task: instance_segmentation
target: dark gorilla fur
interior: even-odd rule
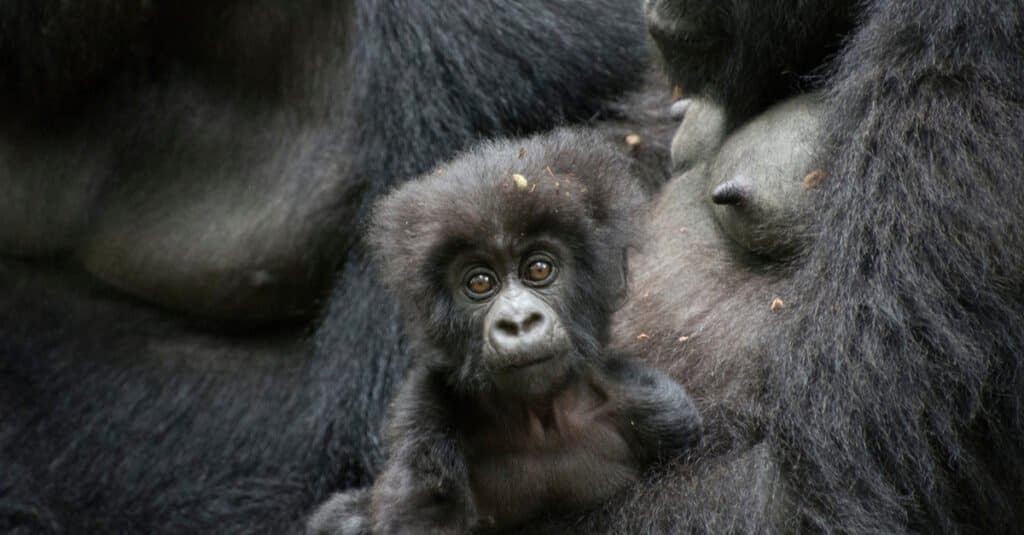
[[[194,2],[12,0],[0,4],[0,348],[0,531],[18,533],[281,533],[298,532],[311,509],[337,489],[368,481],[379,459],[376,431],[384,407],[407,364],[396,310],[374,279],[358,240],[373,198],[407,176],[425,172],[481,136],[523,134],[565,122],[607,117],[614,97],[641,82],[648,54],[640,6],[612,0],[464,1],[437,3],[410,0]],[[315,317],[331,317],[313,337]],[[326,286],[336,281],[329,306]]]
[[[603,116],[603,103],[640,76],[645,52],[637,6],[617,1],[454,2],[439,10],[431,2],[367,0],[337,3],[78,2],[14,0],[0,7],[0,236],[0,529],[15,533],[142,532],[280,533],[297,531],[314,505],[339,488],[367,482],[379,464],[378,419],[406,363],[396,313],[369,270],[355,232],[373,197],[406,176],[428,170],[476,137],[548,128],[560,121]],[[678,376],[703,411],[707,445],[693,461],[638,486],[598,511],[532,527],[527,532],[580,533],[700,532],[1001,533],[1019,531],[1024,477],[1024,329],[1024,200],[1020,156],[1024,151],[1024,15],[1017,0],[864,2],[650,0],[646,4],[670,74],[688,91],[724,105],[730,133],[781,99],[810,90],[822,90],[824,135],[818,148],[827,178],[811,192],[802,251],[784,260],[763,259],[723,237],[709,211],[706,169],[682,166],[654,201],[650,232],[633,267],[634,293],[618,317],[613,338]],[[304,330],[334,266],[338,280],[309,353]],[[270,209],[252,216],[232,217],[240,206]],[[236,319],[230,328],[198,318]],[[767,304],[777,295],[786,305],[772,313]]]
[[[609,351],[609,321],[626,291],[626,249],[637,242],[634,230],[645,199],[631,171],[631,162],[595,134],[562,129],[527,139],[484,143],[436,171],[415,179],[384,198],[374,209],[369,237],[383,279],[403,308],[414,363],[391,407],[385,435],[388,460],[372,487],[337,494],[314,515],[309,525],[314,533],[464,533],[477,528],[506,528],[547,512],[593,507],[634,481],[655,462],[677,459],[700,441],[700,419],[684,390],[665,375],[627,356]],[[466,276],[480,270],[494,279],[495,291],[476,298],[466,289]],[[523,264],[539,257],[550,263],[551,274],[541,282],[526,280]],[[503,321],[512,334],[495,339]],[[516,184],[513,173],[529,183]],[[517,319],[530,312],[530,323]]]
[[[1024,12],[1016,1],[877,3],[866,4],[859,26],[838,58],[827,91],[824,150],[828,180],[814,198],[813,240],[786,287],[800,308],[769,339],[766,409],[782,417],[768,424],[768,436],[794,490],[795,521],[804,528],[868,532],[1015,532],[1024,522],[1024,424],[1019,411],[1024,400],[1024,190],[1021,157],[1024,144]]]
[[[637,294],[620,316],[623,343],[630,345],[641,328],[652,358],[677,368],[704,415],[709,449],[692,465],[643,485],[602,512],[546,528],[550,531],[709,533],[1015,533],[1024,522],[1024,327],[1024,186],[1021,156],[1024,150],[1024,14],[1018,1],[946,2],[713,2],[668,0],[646,2],[656,38],[677,84],[726,108],[727,133],[781,98],[813,88],[823,90],[823,136],[817,151],[826,179],[810,191],[803,248],[785,261],[760,258],[706,232],[706,173],[730,166],[684,166],[655,202],[649,253],[634,264]]]

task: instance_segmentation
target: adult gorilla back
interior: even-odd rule
[[[404,177],[426,171],[477,137],[530,132],[564,122],[601,116],[606,102],[641,79],[647,56],[640,6],[614,1],[459,1],[443,7],[412,0],[337,2],[64,2],[8,1],[0,9],[0,284],[0,530],[17,532],[280,533],[300,530],[307,512],[332,490],[365,480],[376,455],[375,428],[404,362],[393,311],[363,259],[357,239],[369,200]],[[337,281],[330,323],[318,339],[323,351],[312,351],[311,328],[333,279]]]

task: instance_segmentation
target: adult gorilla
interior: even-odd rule
[[[704,450],[598,512],[554,527],[620,533],[691,532],[1017,533],[1024,520],[1024,322],[1024,13],[1018,0],[969,2],[895,1],[854,2],[649,0],[645,6],[672,79],[702,99],[692,103],[672,149],[677,175],[655,201],[650,239],[634,263],[636,297],[620,315],[620,338],[672,372],[699,401],[709,437]],[[824,93],[787,101],[760,114],[778,99],[817,88]]]
[[[648,54],[640,6],[613,0],[449,1],[442,9],[418,0],[196,2],[153,1],[5,1],[0,9],[0,373],[0,532],[279,533],[299,531],[310,509],[333,490],[364,479],[374,452],[372,432],[403,362],[394,314],[355,244],[368,201],[404,176],[426,171],[475,138],[549,128],[557,123],[606,116],[605,103],[642,78]],[[339,292],[329,330],[337,344],[314,354],[309,334],[334,272]]]

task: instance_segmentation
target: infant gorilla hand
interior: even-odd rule
[[[651,463],[677,458],[701,441],[701,418],[683,388],[663,373],[607,349],[610,316],[626,293],[626,249],[637,237],[630,222],[642,215],[645,200],[628,172],[629,162],[594,136],[565,130],[524,140],[484,144],[439,171],[411,182],[382,200],[375,208],[370,236],[386,282],[402,303],[415,356],[413,366],[392,407],[385,437],[389,460],[372,489],[337,494],[309,522],[314,533],[463,533],[479,527],[512,527],[542,513],[592,507],[636,480]]]

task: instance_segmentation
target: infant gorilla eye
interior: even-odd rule
[[[550,259],[543,257],[531,257],[525,264],[525,269],[522,275],[526,281],[535,285],[542,285],[550,282],[554,273],[554,266]]]
[[[547,279],[551,275],[552,267],[550,263],[539,260],[530,264],[527,273],[529,279],[534,282],[541,282]]]
[[[492,294],[496,287],[496,281],[493,276],[486,272],[475,272],[469,276],[466,283],[466,287],[473,298],[483,298]]]

